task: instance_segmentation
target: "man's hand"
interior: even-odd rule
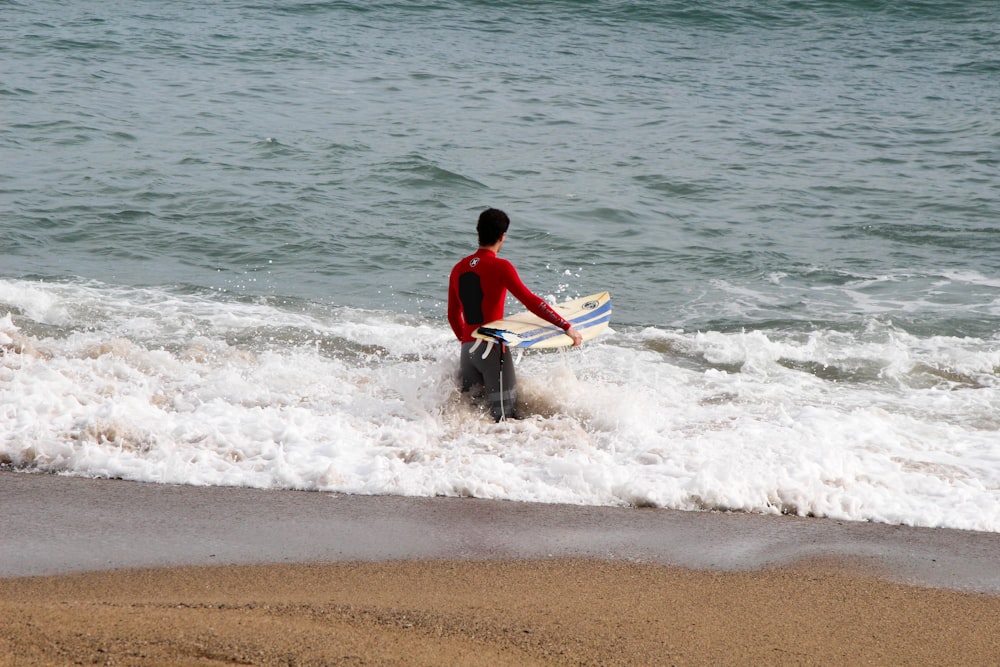
[[[568,335],[573,341],[573,347],[579,346],[583,343],[583,339],[581,334],[572,326],[569,329],[565,330],[566,335]]]

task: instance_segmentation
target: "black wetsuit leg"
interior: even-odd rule
[[[496,421],[506,418],[515,418],[517,393],[513,356],[508,346],[481,340],[462,344],[460,367],[462,379],[462,392],[469,392],[479,384],[485,389],[483,397],[492,415]]]

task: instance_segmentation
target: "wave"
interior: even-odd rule
[[[911,336],[885,324],[857,333],[823,330],[795,334],[759,331],[689,333],[656,327],[619,329],[574,352],[526,353],[517,366],[525,420],[496,425],[459,394],[456,381],[456,346],[444,321],[388,312],[331,307],[305,301],[238,299],[207,292],[124,288],[92,283],[43,283],[0,279],[0,411],[0,465],[25,470],[173,483],[427,496],[456,495],[528,501],[800,514],[866,521],[1000,531],[1000,457],[995,446],[1000,398],[1000,357],[995,340]]]

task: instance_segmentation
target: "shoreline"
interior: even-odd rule
[[[460,498],[423,498],[339,495],[321,492],[185,486],[7,471],[0,472],[0,578],[62,574],[87,571],[228,564],[317,563],[429,560],[461,561],[573,559],[654,564],[698,570],[745,571],[815,560],[841,560],[876,576],[903,584],[1000,594],[1000,534],[937,528],[923,528],[789,516],[542,504]]]
[[[1000,653],[1000,535],[775,516],[642,509],[553,506],[469,499],[343,496],[312,492],[176,486],[0,471],[0,635],[0,667],[77,664],[134,665],[522,665],[895,664],[988,665]]]

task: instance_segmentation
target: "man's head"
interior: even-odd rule
[[[491,246],[498,242],[508,229],[510,222],[507,214],[501,210],[493,208],[489,208],[481,213],[478,219],[477,230],[480,247],[486,247]]]

